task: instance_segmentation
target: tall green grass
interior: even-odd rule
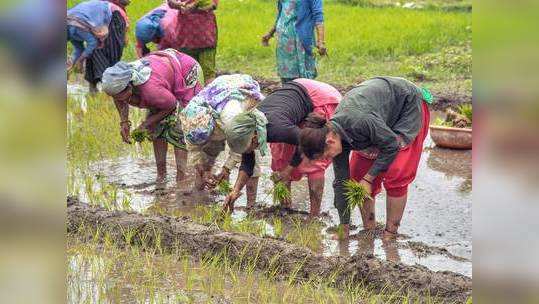
[[[351,6],[328,1],[324,7],[326,34],[326,42],[330,56],[319,60],[319,80],[342,84],[349,84],[360,78],[364,79],[375,75],[388,74],[400,75],[405,58],[438,53],[449,47],[468,45],[471,40],[471,14],[463,12],[448,12],[432,10],[414,10],[391,7],[380,8]],[[219,37],[217,55],[217,69],[223,71],[237,71],[268,78],[277,79],[275,67],[275,43],[273,39],[270,47],[263,47],[260,42],[260,38],[274,23],[276,11],[276,2],[259,0],[222,0],[216,12],[217,16]],[[129,34],[130,44],[124,54],[124,59],[131,60],[135,58],[134,39],[134,28],[136,20],[162,2],[157,0],[148,1],[133,1],[127,8],[131,23]],[[454,73],[469,73],[465,72],[454,72],[440,73],[436,80],[442,81],[446,78],[455,78]],[[69,0],[68,7],[79,1]]]

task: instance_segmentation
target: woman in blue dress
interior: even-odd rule
[[[264,46],[268,46],[271,38],[277,33],[277,45],[276,50],[277,72],[283,83],[298,78],[306,78],[313,79],[317,77],[316,62],[313,51],[314,46],[318,47],[319,54],[323,56],[327,54],[324,37],[324,33],[322,0],[279,0],[277,17],[274,25],[267,34],[262,37],[262,42]],[[314,31],[316,27],[316,44],[315,46]]]

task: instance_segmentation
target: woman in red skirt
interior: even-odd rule
[[[382,183],[387,193],[387,215],[384,239],[390,239],[396,236],[407,200],[408,185],[414,180],[422,151],[423,142],[428,132],[429,114],[426,102],[433,100],[429,92],[402,78],[392,77],[377,77],[366,81],[347,93],[330,120],[312,117],[308,126],[302,129],[300,136],[300,147],[308,159],[333,158],[335,177],[334,185],[335,195],[334,203],[339,212],[340,221],[346,238],[349,233],[350,209],[346,201],[343,182],[351,178],[363,185],[374,199],[365,201],[360,209],[364,229],[373,230],[376,224],[374,203],[376,195],[380,193]]]

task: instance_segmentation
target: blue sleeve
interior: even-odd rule
[[[79,41],[71,40],[72,46],[73,44],[72,62],[74,63],[81,55],[84,49],[84,47],[83,43]]]
[[[311,10],[313,18],[315,24],[321,24],[324,22],[323,9],[323,1],[321,0],[309,0]]]
[[[88,34],[83,37],[86,43],[86,46],[81,56],[84,58],[88,58],[98,46],[98,41],[96,37],[92,34],[88,32],[86,33]]]

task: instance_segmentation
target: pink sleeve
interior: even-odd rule
[[[141,86],[141,96],[144,103],[145,107],[150,108],[161,110],[167,110],[175,108],[177,104],[177,100],[173,93],[168,89],[158,84],[151,83],[151,78],[149,81]]]

